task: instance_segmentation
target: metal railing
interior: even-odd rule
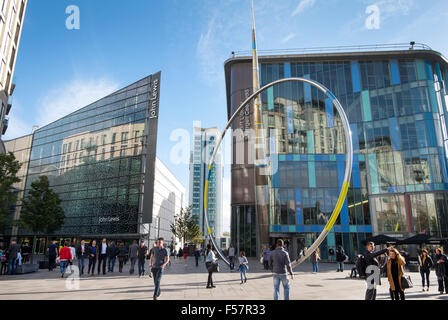
[[[397,50],[433,50],[425,44],[421,43],[415,43],[410,43],[387,44],[365,45],[344,46],[324,47],[283,49],[258,50],[259,55],[263,56],[270,55],[281,55],[296,54],[319,53],[349,52],[363,52],[374,51]],[[249,56],[253,53],[249,50],[250,51],[235,51],[231,53],[231,57],[238,57]]]

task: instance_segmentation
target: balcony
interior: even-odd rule
[[[8,128],[9,119],[7,118],[5,118],[4,120],[2,134],[3,136]]]

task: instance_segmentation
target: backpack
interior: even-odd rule
[[[366,261],[364,255],[360,255],[357,260],[355,265],[357,270],[360,277],[366,277],[367,262]]]

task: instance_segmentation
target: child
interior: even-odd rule
[[[243,251],[240,252],[239,263],[239,267],[241,278],[241,284],[243,284],[243,283],[247,282],[247,278],[246,273],[248,269],[248,261],[246,257],[245,256],[245,252]],[[244,276],[244,282],[243,281],[243,274]]]

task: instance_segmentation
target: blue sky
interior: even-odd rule
[[[161,103],[160,109],[158,155],[188,189],[188,165],[171,163],[170,153],[176,141],[170,141],[172,130],[179,128],[191,131],[194,121],[201,121],[204,127],[213,126],[224,127],[227,117],[223,64],[232,51],[250,50],[250,0],[130,0],[125,2],[116,0],[59,0],[31,1],[28,4],[15,71],[16,86],[6,140],[30,133],[33,125],[44,125],[149,74],[162,70]],[[254,0],[259,50],[386,43],[407,43],[412,40],[424,43],[448,57],[448,0]],[[64,24],[68,15],[64,12],[69,5],[77,5],[80,10],[80,30],[68,30]],[[380,10],[380,29],[367,29],[365,25],[367,6],[376,5]],[[226,168],[224,197],[225,229],[229,227],[229,168]]]

